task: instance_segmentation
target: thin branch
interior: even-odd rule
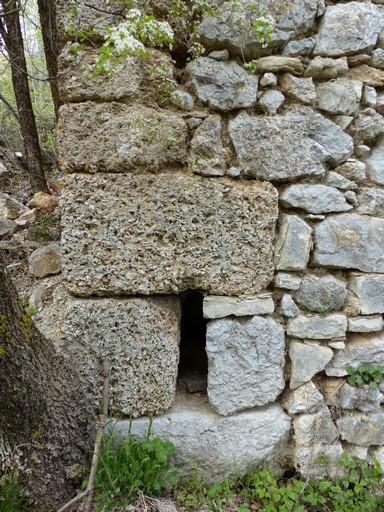
[[[124,12],[126,9],[126,7],[123,7],[120,12],[113,12],[99,8],[96,7],[96,6],[86,3],[84,3],[84,7],[85,6],[92,9],[102,13],[108,14],[114,16],[119,16],[124,17]]]
[[[12,114],[17,121],[18,122],[19,122],[19,118],[18,114],[16,110],[0,92],[0,101],[2,101],[6,106]]]

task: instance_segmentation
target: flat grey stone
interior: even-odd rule
[[[300,310],[295,303],[291,295],[287,294],[284,294],[281,300],[280,309],[280,314],[281,314],[286,317],[291,318],[295,317],[296,316],[300,313]]]
[[[280,202],[283,206],[291,208],[299,208],[311,213],[345,212],[353,208],[346,201],[342,193],[334,188],[324,185],[295,185],[297,184],[287,187],[280,196]]]
[[[380,185],[384,185],[384,139],[383,137],[378,140],[376,145],[371,149],[370,156],[366,157],[365,161],[367,165],[367,173],[371,181]]]
[[[375,108],[376,107],[377,99],[377,93],[374,87],[369,86],[365,85],[363,89],[362,100],[363,105],[371,108]]]
[[[360,106],[360,102],[362,95],[362,91],[363,85],[361,81],[342,78],[340,78],[333,81],[321,83],[316,86],[317,105],[319,109],[334,115],[350,115],[356,113]]]
[[[384,217],[384,190],[376,188],[361,188],[357,191],[358,205],[356,211],[357,213],[367,215],[371,215],[377,217]]]
[[[207,326],[206,343],[206,350],[208,358],[208,396],[210,404],[220,415],[228,415],[241,410],[267,404],[274,401],[284,388],[285,340],[284,329],[270,317],[254,316],[250,319],[220,319],[209,322]]]
[[[384,325],[383,317],[380,315],[378,316],[374,316],[370,317],[366,316],[362,317],[348,318],[348,331],[353,332],[360,332],[364,333],[369,332],[378,332],[383,329]]]
[[[260,78],[259,83],[261,87],[276,86],[278,81],[277,77],[274,73],[268,72],[267,72]]]
[[[281,398],[280,402],[282,406],[290,415],[297,414],[317,412],[324,404],[324,399],[322,394],[312,381],[310,381],[293,390],[289,389],[285,390]]]
[[[306,274],[302,280],[299,289],[295,295],[297,301],[311,311],[322,313],[339,309],[343,306],[348,294],[345,283],[331,275],[327,275],[317,276],[313,274]]]
[[[384,255],[382,249],[384,242],[384,220],[379,218],[363,216],[353,213],[347,214],[332,215],[314,227],[315,237],[315,247],[313,253],[313,263],[322,266],[333,268],[357,269],[366,272],[375,272],[384,273]]]
[[[311,105],[315,103],[316,97],[316,91],[313,82],[312,78],[306,78],[296,77],[290,73],[286,73],[281,77],[279,81],[279,85],[283,93],[287,96],[304,104]]]
[[[384,397],[378,388],[373,389],[367,385],[360,387],[360,388],[352,386],[346,383],[345,383],[339,388],[338,399],[338,406],[347,410],[357,409],[363,412],[368,412],[380,410],[380,404],[384,401]]]
[[[347,74],[349,69],[346,57],[337,59],[329,58],[325,58],[318,56],[310,61],[304,73],[304,77],[312,77],[315,79],[334,79],[338,77],[343,76]]]
[[[335,424],[333,423],[331,414],[328,408],[326,406],[314,413],[308,414],[302,414],[294,419],[293,422],[294,438],[297,445],[302,446],[310,446],[314,443],[319,443],[330,444],[337,440],[338,435],[338,431]]]
[[[329,478],[333,476],[341,477],[340,469],[337,463],[340,459],[344,451],[343,447],[340,441],[335,441],[333,444],[314,443],[309,446],[304,446],[296,445],[293,450],[293,462],[295,466],[300,468],[300,474],[306,478],[320,480],[318,479]],[[320,457],[325,457],[329,463],[326,466],[318,461]]]
[[[360,145],[358,144],[370,143],[379,137],[384,135],[384,117],[371,108],[367,108],[359,112],[351,126],[350,132],[354,139],[355,144]]]
[[[228,50],[219,50],[217,51],[213,51],[209,53],[208,57],[218,61],[225,61],[229,59],[229,54]]]
[[[356,412],[344,413],[341,418],[336,421],[340,434],[341,439],[350,443],[365,446],[380,445],[384,444],[384,412],[380,411],[367,413]]]
[[[330,171],[326,176],[324,181],[325,185],[332,187],[334,187],[342,190],[357,189],[358,187],[356,183],[348,179],[342,175],[337,172],[333,171]]]
[[[58,244],[48,244],[50,245],[43,246],[35,250],[30,256],[28,262],[30,274],[38,278],[42,278],[50,275],[54,275],[60,273],[62,269],[61,250],[61,246]]]
[[[314,315],[308,316],[300,315],[288,320],[287,327],[287,335],[296,338],[307,338],[311,340],[331,339],[345,336],[347,328],[347,319],[345,315],[339,314],[333,314],[326,316],[320,316]]]
[[[30,211],[28,208],[18,201],[7,194],[0,192],[0,218],[11,220],[15,220],[21,215]]]
[[[260,97],[258,104],[262,111],[268,114],[276,114],[278,110],[285,100],[285,96],[281,92],[277,90],[268,90]]]
[[[291,374],[289,387],[293,390],[311,380],[314,375],[323,370],[327,364],[333,357],[333,350],[324,346],[313,346],[294,340],[292,340],[289,345],[289,355],[291,362]]]
[[[335,171],[350,180],[360,183],[364,182],[366,179],[366,166],[364,163],[354,159],[349,159],[344,163],[336,168]]]
[[[312,244],[312,228],[303,220],[299,216],[293,215],[284,215],[281,220],[278,238],[276,243],[275,254],[275,262],[277,270],[302,270],[306,268],[309,259],[309,255]]]
[[[9,238],[17,231],[18,227],[17,223],[9,219],[5,218],[0,218],[0,240],[3,239]]]
[[[316,42],[316,37],[310,37],[308,38],[294,41],[290,41],[284,48],[281,55],[293,56],[297,55],[306,56],[310,54],[314,47]]]
[[[345,130],[349,127],[353,120],[353,117],[351,116],[338,115],[332,117],[332,120],[344,130]]]
[[[176,90],[171,93],[169,98],[171,102],[172,103],[180,108],[184,110],[189,111],[193,110],[195,105],[192,96],[188,93],[184,91],[180,90]]]
[[[190,167],[193,172],[205,176],[223,176],[226,172],[226,151],[223,146],[221,135],[222,129],[221,119],[219,115],[210,115],[196,130],[194,136],[191,142],[190,156],[189,157]]]
[[[364,274],[352,274],[350,280],[349,288],[354,292],[358,300],[358,304],[361,309],[361,314],[367,314],[384,313],[384,275]]]
[[[372,58],[371,65],[376,68],[384,70],[384,49],[380,48],[376,48],[378,49],[373,50],[371,56]]]
[[[277,55],[272,55],[270,56],[262,57],[258,59],[255,63],[255,72],[260,74],[268,72],[279,73],[283,72],[287,72],[295,74],[302,74],[304,70],[303,64],[299,58],[281,56]]]
[[[245,316],[265,314],[270,314],[274,312],[274,302],[270,294],[261,294],[258,296],[250,296],[241,298],[237,297],[213,296],[205,296],[203,302],[203,314],[204,318],[214,319],[221,318],[233,315],[236,316]]]
[[[278,272],[275,277],[274,282],[275,286],[278,288],[286,289],[291,290],[298,290],[301,282],[301,277],[298,276],[294,274],[285,272]]]

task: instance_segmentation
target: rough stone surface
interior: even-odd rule
[[[304,77],[312,77],[315,79],[334,79],[338,77],[343,76],[347,74],[349,69],[347,59],[345,58],[334,59],[332,58],[325,58],[318,56],[310,61],[304,73]]]
[[[193,110],[195,105],[192,96],[188,93],[184,91],[180,90],[177,90],[172,92],[169,99],[173,104],[184,110],[189,111]]]
[[[355,189],[358,188],[357,184],[354,182],[346,178],[342,175],[334,171],[330,171],[326,176],[324,181],[325,185],[337,188],[343,190]]]
[[[337,57],[371,50],[376,43],[379,34],[381,30],[381,21],[377,6],[369,3],[353,2],[348,3],[333,5],[327,7],[325,14],[320,24],[317,41],[314,50],[314,55],[330,56]]]
[[[297,316],[300,312],[291,295],[287,294],[284,294],[281,300],[280,309],[280,313],[284,316],[290,318]]]
[[[344,212],[349,210],[353,207],[347,203],[342,193],[334,188],[324,185],[303,185],[299,184],[289,186],[280,196],[280,203],[285,207],[300,208],[310,213],[315,213]]]
[[[372,149],[369,156],[365,160],[367,167],[367,173],[371,181],[380,185],[384,185],[384,138],[380,138],[376,145]]]
[[[375,89],[376,88],[370,87],[372,86],[365,85],[363,89],[362,100],[363,105],[371,108],[375,108],[376,107],[377,99],[377,93]]]
[[[371,142],[378,137],[384,135],[384,117],[370,108],[368,108],[359,112],[351,126],[350,132],[353,137],[356,145]]]
[[[290,73],[286,73],[280,78],[279,83],[281,89],[284,94],[294,100],[300,101],[304,104],[313,105],[316,99],[316,91],[313,82],[312,78],[304,78],[296,77]]]
[[[277,270],[300,270],[305,269],[309,259],[309,255],[312,244],[312,228],[303,220],[299,216],[293,215],[284,215],[281,220],[278,238],[276,243],[275,254],[275,262]]]
[[[274,303],[271,294],[261,294],[258,296],[250,296],[242,298],[230,297],[206,296],[203,301],[203,314],[204,318],[214,319],[221,318],[233,315],[236,316],[245,316],[265,314],[270,314],[274,312]]]
[[[17,219],[20,215],[29,211],[27,207],[26,207],[21,203],[7,194],[0,192],[0,218],[8,219],[13,220]]]
[[[354,159],[349,159],[344,163],[340,166],[335,169],[335,170],[346,178],[354,181],[358,183],[364,182],[366,178],[366,166],[364,163]]]
[[[371,64],[374,67],[379,69],[384,70],[384,49],[380,48],[378,48],[373,51],[371,55],[372,59]]]
[[[299,58],[287,57],[275,55],[270,56],[262,57],[256,61],[255,66],[255,73],[262,73],[271,72],[276,73],[283,72],[287,72],[295,74],[302,74],[304,70],[303,64]]]
[[[328,407],[324,407],[317,412],[309,414],[303,414],[293,419],[294,439],[299,446],[309,446],[315,443],[330,444],[337,440],[338,435],[338,431],[332,420],[331,414]]]
[[[67,175],[65,193],[62,197],[63,219],[62,241],[65,276],[71,293],[82,296],[97,295],[177,293],[187,289],[200,289],[214,295],[229,295],[254,294],[266,287],[273,277],[273,245],[277,208],[277,192],[270,184],[232,180],[228,178],[206,179],[196,176],[165,174],[136,176],[131,174],[95,175]]]
[[[269,72],[267,73],[266,73],[260,78],[259,83],[261,87],[276,86],[278,82],[277,76],[273,73]]]
[[[307,478],[316,479],[320,479],[324,478],[328,479],[333,476],[341,477],[342,475],[340,469],[337,465],[337,461],[339,461],[342,455],[344,450],[341,442],[335,441],[333,444],[326,444],[316,443],[309,446],[296,446],[293,451],[293,459],[295,467],[299,470],[301,474]],[[318,462],[319,457],[325,457],[329,461],[327,466]]]
[[[284,329],[271,318],[255,316],[250,319],[220,319],[209,322],[207,326],[206,343],[206,348],[208,359],[208,396],[210,404],[219,414],[226,415],[245,409],[257,406],[261,406],[274,401],[284,388],[285,339]]]
[[[361,188],[357,191],[358,205],[356,211],[360,214],[371,215],[377,217],[384,217],[384,190],[376,188]]]
[[[60,167],[67,172],[85,172],[89,173],[104,172],[121,172],[130,171],[138,173],[144,171],[156,173],[165,166],[177,165],[186,161],[186,144],[187,128],[185,122],[178,116],[168,111],[161,111],[142,106],[131,107],[122,103],[101,103],[87,102],[76,104],[64,105],[60,110],[60,118],[58,130],[58,144],[60,148]]]
[[[335,123],[339,125],[343,130],[345,130],[349,127],[353,120],[353,117],[351,116],[347,116],[340,115],[336,116],[333,116],[332,119]]]
[[[298,290],[301,282],[301,277],[298,276],[294,274],[285,272],[278,272],[275,277],[274,283],[277,288],[287,289],[292,290]]]
[[[29,272],[34,276],[38,278],[42,278],[46,276],[60,273],[62,269],[61,252],[61,248],[59,244],[48,244],[50,245],[43,246],[36,250],[30,255],[28,263],[29,263]]]
[[[289,345],[289,355],[291,362],[291,374],[289,387],[293,390],[310,381],[314,375],[323,370],[327,364],[333,358],[333,352],[330,348],[322,346],[314,346],[303,343],[296,340],[292,340]]]
[[[341,377],[347,375],[346,367],[351,366],[355,369],[362,363],[374,363],[383,366],[384,364],[384,332],[369,334],[350,334],[346,348],[344,351],[339,351],[325,369],[328,376]]]
[[[316,42],[316,37],[310,37],[300,40],[294,41],[290,41],[284,48],[282,52],[283,55],[292,56],[299,55],[306,56],[310,54],[314,47]]]
[[[263,464],[276,467],[281,459],[280,454],[286,452],[291,423],[290,419],[276,403],[268,407],[247,411],[228,417],[222,417],[213,412],[209,405],[202,403],[202,399],[191,396],[184,398],[178,397],[176,404],[166,415],[154,417],[151,427],[153,435],[172,442],[176,449],[175,464],[180,467],[182,474],[192,476],[195,469],[207,482],[220,481],[227,477],[235,477]],[[119,421],[114,425],[115,432],[127,436],[130,428],[135,437],[144,439],[149,426],[150,418],[141,418],[133,421],[131,427],[129,420]]]
[[[283,393],[280,403],[289,415],[307,413],[315,413],[324,405],[324,399],[322,394],[311,380],[310,381],[293,390],[287,389]]]
[[[285,96],[281,92],[277,90],[268,90],[260,97],[258,104],[262,111],[268,114],[276,114],[279,108],[281,107],[285,100]]]
[[[355,387],[345,383],[339,388],[338,397],[338,405],[343,409],[356,409],[365,412],[376,411],[380,408],[380,404],[384,399],[384,398],[378,388],[374,389],[366,385],[360,388]]]
[[[35,193],[33,197],[28,203],[28,207],[33,208],[41,212],[53,212],[58,205],[58,199],[54,196],[40,191]]]
[[[292,337],[314,339],[328,339],[341,337],[345,336],[347,328],[347,319],[345,315],[337,314],[324,316],[308,316],[300,315],[289,320],[287,326],[287,334]]]
[[[384,412],[381,411],[377,412],[365,413],[357,412],[345,413],[341,418],[337,420],[337,425],[340,433],[341,439],[353,444],[363,446],[380,445],[384,444]]]
[[[375,87],[382,87],[384,84],[384,70],[379,70],[370,66],[366,64],[361,65],[353,68],[349,70],[347,76],[352,79],[356,79],[362,81],[364,84]]]
[[[107,358],[111,367],[110,407],[113,413],[127,415],[160,414],[171,407],[174,399],[179,355],[180,321],[180,306],[178,297],[152,297],[146,298],[112,299],[72,299],[68,305],[65,321],[65,329],[69,349],[76,359],[81,370],[81,376],[85,389],[91,389],[94,401],[101,399],[101,376],[100,359]]]
[[[316,86],[317,106],[318,104],[319,109],[335,115],[350,115],[356,113],[359,109],[363,86],[362,82],[355,80],[340,78],[333,81],[321,83]]]
[[[383,317],[380,314],[380,316],[348,318],[348,331],[353,332],[378,332],[383,329],[384,325]]]
[[[384,313],[384,275],[364,274],[352,274],[351,277],[349,287],[357,297],[359,306],[362,314],[367,314]]]
[[[313,262],[319,265],[328,267],[357,269],[366,272],[375,272],[384,273],[384,255],[382,249],[384,242],[384,220],[379,218],[373,217],[361,216],[353,213],[351,214],[342,214],[330,216],[315,227],[315,246],[313,254]]]
[[[18,225],[13,221],[9,219],[5,218],[0,218],[0,239],[3,239],[11,237],[17,230],[18,229]]]
[[[196,93],[199,99],[208,104],[211,108],[223,111],[229,111],[234,109],[252,107],[257,101],[257,97],[258,78],[248,74],[246,70],[234,61],[216,61],[212,59],[204,57],[200,57],[189,64],[187,68],[188,84]]]
[[[221,139],[222,125],[220,116],[216,115],[211,115],[198,127],[191,142],[190,162],[190,166],[193,172],[206,176],[221,176],[225,175],[226,169],[226,153]]]
[[[343,305],[347,297],[348,292],[345,283],[338,279],[330,275],[317,276],[313,274],[307,274],[302,280],[298,291],[295,296],[297,301],[311,311],[323,313],[340,309]]]

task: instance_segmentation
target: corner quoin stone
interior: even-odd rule
[[[201,289],[213,295],[252,295],[264,289],[273,279],[273,247],[277,214],[277,191],[271,184],[248,181],[234,181],[226,178],[208,179],[197,176],[164,174],[135,176],[130,174],[78,175],[67,175],[65,191],[62,197],[63,223],[62,241],[64,274],[70,293],[80,296],[103,295],[120,295],[178,293],[187,289]]]

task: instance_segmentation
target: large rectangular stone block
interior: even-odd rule
[[[187,289],[202,289],[214,295],[253,295],[266,287],[273,278],[273,247],[277,214],[277,191],[271,184],[248,181],[235,181],[224,178],[211,179],[185,175],[79,175],[67,176],[62,199],[63,221],[62,241],[64,273],[70,292],[79,296],[101,295],[178,293]]]

